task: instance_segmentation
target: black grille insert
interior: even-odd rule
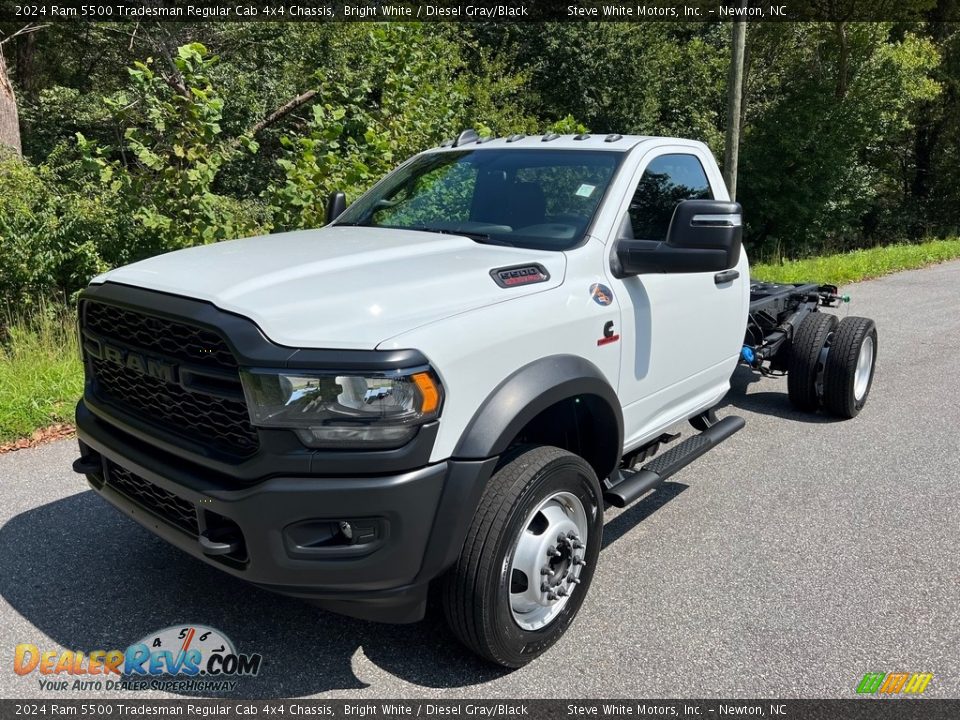
[[[81,313],[84,331],[96,338],[170,365],[186,368],[217,373],[219,389],[233,388],[234,398],[202,392],[198,387],[188,391],[179,382],[145,373],[130,365],[88,353],[89,366],[95,381],[93,388],[99,398],[148,422],[163,429],[237,457],[246,457],[256,452],[259,446],[258,435],[250,424],[247,408],[243,399],[236,359],[222,338],[215,332],[190,325],[94,301],[85,301]]]
[[[196,509],[192,503],[165,490],[136,474],[108,460],[107,463],[106,484],[132,501],[194,537],[199,536],[199,530]]]
[[[190,325],[94,301],[86,301],[84,311],[84,327],[99,336],[116,339],[124,344],[155,355],[193,364],[223,368],[237,368],[236,360],[226,343],[217,333]]]

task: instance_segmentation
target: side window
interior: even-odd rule
[[[712,199],[713,195],[703,167],[697,157],[687,154],[668,154],[657,157],[650,162],[640,180],[628,210],[634,239],[665,240],[670,221],[676,206],[681,200],[696,199]]]

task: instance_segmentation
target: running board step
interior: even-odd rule
[[[620,470],[621,479],[604,493],[604,499],[610,504],[619,508],[627,507],[649,491],[659,486],[671,476],[740,430],[745,426],[745,420],[738,416],[728,416],[698,434],[687,439],[661,455],[657,456],[638,471]]]

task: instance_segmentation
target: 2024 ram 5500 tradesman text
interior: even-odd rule
[[[263,587],[316,601],[334,612],[404,623],[422,618],[429,584],[438,583],[451,629],[468,647],[499,664],[519,667],[549,648],[569,626],[587,593],[600,552],[604,508],[626,506],[744,426],[741,417],[713,415],[738,361],[766,374],[787,374],[790,399],[799,407],[853,417],[870,391],[877,345],[873,321],[819,312],[841,300],[834,286],[751,284],[741,237],[741,207],[730,200],[713,156],[702,143],[672,138],[576,135],[486,139],[466,130],[456,140],[408,160],[348,208],[341,193],[330,198],[325,228],[233,241],[172,252],[108,272],[83,291],[79,307],[87,386],[76,411],[81,455],[74,466],[102,496],[162,538],[211,565]],[[700,432],[654,458],[672,425],[685,419]]]

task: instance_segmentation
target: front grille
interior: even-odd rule
[[[189,502],[163,489],[140,476],[110,461],[106,460],[106,484],[132,501],[194,537],[199,535],[198,521],[195,507]]]
[[[241,458],[255,453],[259,446],[258,435],[250,423],[247,408],[243,399],[236,359],[222,338],[216,333],[205,329],[94,301],[85,301],[81,311],[83,328],[98,338],[167,364],[216,372],[224,377],[217,384],[235,391],[236,399],[209,394],[195,389],[187,390],[179,383],[151,375],[111,360],[88,355],[89,367],[94,380],[93,391],[100,399],[166,431]]]
[[[216,333],[202,328],[149,315],[98,302],[89,301],[85,303],[84,327],[102,337],[113,338],[147,353],[194,364],[225,368],[237,368],[237,363],[232,353],[222,338]]]

